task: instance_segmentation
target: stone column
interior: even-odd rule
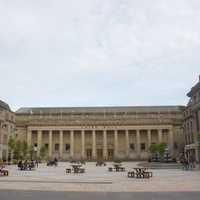
[[[74,132],[72,129],[70,132],[70,158],[73,158],[74,154]]]
[[[42,130],[38,130],[37,139],[37,156],[41,155],[40,154],[40,150],[42,145]]]
[[[126,148],[126,157],[129,158],[129,151],[130,147],[129,136],[129,131],[127,130],[125,130],[125,134]]]
[[[48,154],[49,152],[49,157],[53,156],[52,155],[52,130],[49,130],[49,147],[48,147],[49,149]]]
[[[59,142],[59,155],[61,159],[63,156],[63,130],[60,131]]]
[[[162,129],[158,129],[158,143],[161,143],[162,141]]]
[[[95,159],[96,159],[96,135],[95,130],[92,130],[92,158]]]
[[[140,156],[140,152],[141,148],[140,145],[141,147],[140,142],[140,130],[136,130],[136,143],[137,141],[136,148],[136,153],[138,158]]]
[[[28,129],[27,138],[27,142],[28,146],[31,146],[32,144],[32,130]]]
[[[83,158],[84,160],[85,156],[85,133],[83,129],[81,132],[81,158]]]
[[[151,145],[151,130],[148,129],[147,132],[147,148],[148,150]]]
[[[114,130],[114,158],[117,159],[118,157],[118,131],[116,130]]]
[[[106,159],[107,159],[107,152],[108,154],[107,149],[107,134],[106,130],[103,130],[103,158]]]

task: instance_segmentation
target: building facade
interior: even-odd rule
[[[165,142],[170,146],[172,157],[178,158],[183,151],[184,146],[181,126],[182,128],[182,111],[186,108],[183,106],[157,106],[135,107],[68,107],[56,108],[52,107],[34,108],[23,108],[23,107],[16,111],[16,126],[17,130],[16,135],[18,139],[27,141],[29,146],[33,145],[38,157],[41,146],[45,146],[47,148],[49,157],[57,157],[63,160],[83,159],[90,160],[101,159],[108,160],[118,159],[123,160],[136,159],[145,160],[149,158],[150,154],[148,150],[151,144]]]
[[[190,98],[188,103],[184,111],[183,112],[183,130],[185,146],[185,152],[187,156],[191,155],[195,157],[196,161],[200,161],[200,153],[198,147],[198,143],[197,138],[199,133],[200,135],[200,75],[199,78],[199,82],[194,86],[191,89],[187,94],[188,97]]]
[[[8,151],[8,142],[9,138],[14,136],[15,132],[15,113],[11,111],[9,105],[4,102],[0,100],[0,158],[5,159],[9,158],[8,157],[9,152]]]

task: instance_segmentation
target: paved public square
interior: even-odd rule
[[[24,171],[18,170],[17,165],[7,165],[6,168],[9,172],[9,177],[0,174],[0,178],[1,186],[0,184],[1,197],[4,193],[7,200],[6,196],[14,193],[23,194],[32,194],[34,195],[42,193],[48,191],[51,193],[43,193],[47,195],[53,193],[48,199],[53,199],[54,194],[60,195],[66,192],[73,195],[78,194],[87,195],[87,200],[91,194],[92,195],[99,194],[107,197],[102,199],[105,199],[133,199],[133,194],[139,197],[139,194],[153,197],[149,199],[156,199],[154,194],[158,194],[163,193],[163,199],[168,198],[168,195],[177,194],[181,200],[183,199],[181,194],[189,194],[193,194],[195,199],[200,199],[200,171],[197,166],[193,171],[184,171],[181,169],[147,169],[153,172],[153,178],[145,179],[127,178],[127,171],[133,171],[132,168],[137,166],[138,162],[122,162],[126,170],[125,172],[108,171],[108,167],[112,167],[112,162],[107,162],[105,166],[96,166],[94,162],[88,162],[82,166],[87,171],[84,173],[66,173],[66,168],[69,168],[71,163],[67,162],[59,162],[57,166],[47,166],[46,163],[39,164],[35,171]],[[116,194],[119,198],[113,198]],[[191,200],[193,196],[189,195]],[[107,194],[111,195],[109,198]],[[20,199],[23,199],[22,195]]]

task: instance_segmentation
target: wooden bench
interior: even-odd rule
[[[117,170],[115,171],[125,171],[125,167],[119,167],[115,169]]]
[[[78,172],[79,171],[81,173],[85,173],[85,168],[79,168]]]
[[[106,163],[103,161],[97,161],[96,164],[96,166],[106,166]]]
[[[128,178],[134,177],[135,172],[128,172],[127,176],[128,174]]]
[[[113,171],[111,170],[116,168],[108,167],[108,171]]]
[[[0,173],[3,173],[5,175],[3,176],[8,176],[9,175],[9,171],[7,170],[0,169]]]
[[[144,172],[149,174],[149,177],[153,177],[153,172],[150,172],[146,171]]]
[[[66,168],[66,173],[71,173],[71,168]]]
[[[133,175],[137,178],[149,178],[149,173],[147,172],[138,172]]]

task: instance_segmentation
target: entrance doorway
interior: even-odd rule
[[[113,159],[114,152],[113,149],[108,149],[108,159]]]
[[[103,150],[101,149],[97,149],[97,159],[102,159],[103,157]]]
[[[92,157],[92,149],[86,149],[86,157],[87,159],[91,159]]]

